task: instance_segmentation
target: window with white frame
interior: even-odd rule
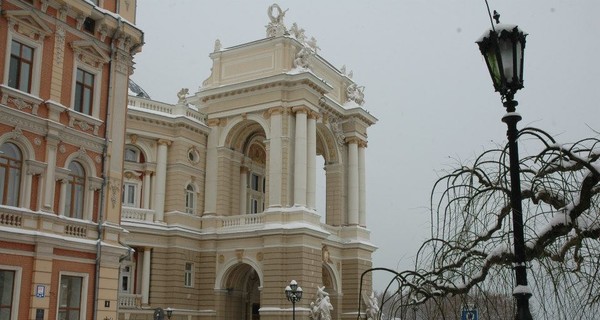
[[[24,92],[31,93],[34,59],[34,48],[30,46],[13,39],[11,43],[11,50],[9,71],[8,86],[20,90]]]
[[[5,320],[13,319],[14,299],[15,299],[14,295],[16,280],[16,270],[8,270],[0,269],[0,319]]]
[[[192,184],[188,184],[185,191],[185,209],[186,213],[195,214],[196,208],[196,192],[194,187]]]
[[[259,213],[264,211],[265,187],[265,178],[261,175],[252,171],[250,174],[250,184],[248,192],[249,206],[249,212],[253,214]]]
[[[123,262],[125,263],[121,266],[120,275],[120,282],[119,280],[120,285],[119,290],[124,293],[131,293],[132,291],[132,286],[133,266],[131,262]]]
[[[85,182],[86,177],[84,168],[78,162],[74,161],[69,164],[69,169],[70,171],[66,191],[65,214],[66,216],[74,218],[82,219],[84,210]]]
[[[184,286],[187,287],[193,287],[194,271],[193,269],[195,264],[188,262],[185,263],[184,278]]]
[[[22,169],[23,162],[21,150],[12,143],[7,142],[0,146],[0,204],[11,206],[18,206],[20,192]]]
[[[72,274],[61,274],[60,277],[59,293],[57,319],[64,320],[76,320],[85,319],[85,313],[86,297],[85,293],[87,290],[87,276],[76,275]]]
[[[75,91],[74,110],[87,115],[92,115],[92,110],[94,102],[95,75],[81,68],[77,68],[76,74]]]
[[[137,184],[128,182],[123,183],[122,202],[123,206],[132,207],[137,207],[138,202],[137,199]]]

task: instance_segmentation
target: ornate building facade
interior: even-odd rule
[[[293,310],[283,291],[292,278],[304,289],[304,297],[296,305],[296,315],[301,319],[315,313],[310,304],[317,299],[330,302],[332,319],[356,319],[362,272],[370,268],[374,249],[366,223],[365,160],[367,129],[378,120],[363,109],[363,91],[342,68],[335,68],[319,55],[315,38],[308,39],[295,23],[288,30],[283,20],[285,12],[276,5],[270,6],[266,38],[226,49],[216,40],[211,72],[196,93],[182,88],[174,105],[154,101],[129,79],[133,56],[143,43],[143,33],[135,27],[135,0],[76,1],[59,0],[1,1],[0,42],[7,44],[0,61],[3,74],[0,122],[0,197],[0,319],[154,319],[159,308],[172,310],[172,319],[289,319]],[[318,170],[325,178],[325,192],[318,193],[316,183]],[[362,284],[364,293],[371,293],[371,280],[368,276]],[[317,197],[325,200],[325,213],[316,210]],[[317,167],[318,157],[325,167]]]
[[[119,259],[129,251],[119,240],[124,231],[121,227],[120,204],[122,175],[124,138],[128,81],[132,65],[132,56],[143,42],[142,32],[135,27],[135,0],[102,0],[92,1],[70,0],[5,0],[0,2],[0,68],[2,79],[0,89],[0,319],[117,319]]]

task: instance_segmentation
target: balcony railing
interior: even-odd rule
[[[122,218],[123,220],[146,221],[152,222],[154,218],[155,211],[154,210],[138,208],[131,207],[127,207],[123,206],[122,209]]]
[[[221,227],[225,228],[232,227],[245,226],[263,224],[265,219],[264,214],[244,214],[246,215],[229,216],[217,217],[221,222]]]
[[[195,107],[191,107],[184,105],[173,105],[157,101],[150,100],[143,98],[132,96],[128,96],[128,104],[129,106],[147,110],[156,113],[162,113],[171,116],[184,115],[189,118],[192,118],[200,122],[205,122],[206,118],[205,114],[198,111]]]
[[[126,309],[141,308],[142,295],[140,294],[136,294],[120,293],[119,292],[118,297],[119,308]]]

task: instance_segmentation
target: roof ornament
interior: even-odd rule
[[[282,36],[286,34],[287,30],[283,22],[283,17],[284,19],[285,14],[288,10],[283,11],[278,4],[273,4],[269,7],[267,12],[270,20],[269,24],[266,26],[267,30],[266,35],[268,37],[273,37]]]

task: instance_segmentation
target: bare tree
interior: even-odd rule
[[[417,256],[415,269],[394,274],[386,291],[380,297],[386,319],[415,319],[410,314],[416,310],[429,310],[424,319],[456,319],[457,309],[471,302],[481,312],[485,309],[485,319],[510,319],[514,308],[510,299],[514,288],[512,227],[511,216],[509,160],[508,149],[504,147],[484,151],[472,164],[463,166],[442,176],[435,184],[431,196],[431,238],[422,244]],[[532,297],[530,301],[533,317],[541,319],[560,319],[595,318],[600,307],[600,139],[589,138],[570,144],[559,144],[549,135],[539,129],[525,128],[520,131],[519,140],[522,151],[538,150],[521,157],[520,164],[523,214],[529,286]],[[432,314],[433,308],[444,314]],[[452,297],[463,297],[461,302]]]

